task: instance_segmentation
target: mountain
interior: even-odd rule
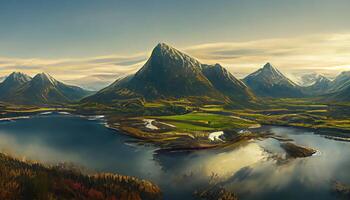
[[[338,92],[345,89],[350,86],[350,71],[345,71],[340,74],[333,80],[329,89],[327,90],[330,92]]]
[[[269,63],[267,63],[260,69],[244,78],[243,81],[246,85],[250,87],[256,95],[264,97],[302,97],[303,95],[299,86],[297,85],[285,76],[278,70]]]
[[[325,98],[329,100],[338,101],[349,102],[350,100],[350,86],[340,91],[330,94]]]
[[[350,71],[345,71],[347,72],[343,72],[334,79],[331,83],[328,89],[327,93],[329,94],[325,95],[325,99],[339,101],[350,101]]]
[[[304,87],[308,87],[313,85],[321,78],[327,78],[325,77],[324,76],[317,73],[307,73],[309,74],[305,74],[301,76],[299,81],[298,82],[299,85]]]
[[[54,79],[54,78],[49,75],[45,73],[41,73],[30,79],[19,78],[19,82],[23,82],[17,86],[9,93],[1,97],[1,100],[13,103],[26,104],[42,105],[51,104],[57,104],[66,103],[78,100],[90,94],[90,92],[82,89],[78,87],[74,86],[67,85]],[[7,82],[5,80],[3,83]]]
[[[303,92],[307,95],[312,96],[317,95],[321,95],[327,93],[329,89],[332,84],[332,81],[326,77],[322,75],[318,74],[314,74],[310,76],[309,83],[311,84],[305,84],[309,86],[303,87]]]
[[[0,79],[0,83],[1,83],[8,77],[6,76],[1,76]]]
[[[32,78],[29,76],[25,74],[18,72],[13,72],[2,82],[0,84],[0,99],[4,98],[12,93],[13,93],[24,84],[30,81],[31,81]]]
[[[234,101],[250,101],[255,99],[254,95],[253,94],[249,88],[240,80],[236,78],[229,72],[223,67],[219,64],[211,65],[204,65],[203,63],[202,68],[202,72],[217,90]]]
[[[109,103],[118,100],[134,98],[142,98],[147,100],[151,100],[171,98],[196,97],[203,97],[223,101],[229,101],[231,97],[225,96],[230,92],[236,93],[229,95],[233,97],[242,97],[247,95],[246,99],[250,99],[252,94],[247,91],[247,87],[221,67],[213,67],[208,65],[204,65],[195,59],[164,43],[160,43],[154,48],[150,57],[141,69],[133,75],[120,79],[109,86],[103,89],[94,95],[86,98],[82,101],[93,102],[100,102]],[[229,90],[224,92],[222,90]],[[218,79],[223,78],[223,80]]]
[[[340,74],[332,81],[325,77],[321,75],[317,74],[310,76],[313,81],[313,84],[306,87],[303,87],[303,91],[306,95],[313,96],[319,96],[326,100],[337,101],[350,101],[350,71],[347,71]]]

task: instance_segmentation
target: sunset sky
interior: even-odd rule
[[[126,1],[110,0],[62,0],[58,1],[36,0],[0,0],[0,76],[4,76],[13,71],[21,71],[32,75],[43,71],[49,73],[57,79],[91,88],[96,83],[101,87],[121,76],[135,71],[143,65],[155,45],[160,42],[164,42],[197,58],[204,63],[221,63],[235,75],[241,78],[257,69],[267,62],[271,62],[289,76],[312,72],[318,72],[330,76],[334,76],[342,71],[350,70],[350,0],[219,0],[215,1],[209,0],[152,0],[142,1],[130,0]]]

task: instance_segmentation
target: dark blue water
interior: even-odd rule
[[[192,192],[208,182],[211,177],[215,177],[215,181],[238,194],[241,199],[333,199],[337,197],[331,191],[331,184],[334,179],[350,184],[350,147],[349,143],[326,139],[300,129],[273,127],[268,128],[277,134],[294,139],[296,143],[314,148],[320,151],[316,155],[309,158],[292,160],[288,162],[280,163],[272,158],[272,154],[283,155],[278,142],[272,139],[256,142],[252,142],[234,149],[197,151],[189,153],[182,152],[178,153],[159,154],[155,153],[156,148],[152,146],[143,146],[132,143],[133,139],[113,130],[106,128],[101,120],[91,120],[71,115],[50,114],[34,116],[28,119],[21,119],[9,122],[5,121],[0,122],[0,146],[1,150],[23,157],[47,163],[70,162],[94,171],[112,172],[144,178],[152,181],[160,185],[166,199],[192,199]]]

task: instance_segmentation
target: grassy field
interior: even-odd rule
[[[166,116],[154,117],[154,118],[165,121],[170,124],[175,125],[179,129],[185,131],[204,131],[217,130],[238,129],[247,128],[251,126],[257,124],[253,121],[239,118],[235,117],[216,114],[200,112],[192,112],[192,113],[181,115]]]
[[[350,122],[349,118],[350,114],[350,107],[346,104],[327,104],[308,99],[264,99],[264,105],[253,109],[229,109],[222,105],[217,105],[213,104],[201,106],[197,111],[182,115],[160,116],[154,118],[165,121],[175,126],[182,131],[206,131],[240,129],[244,129],[256,124],[276,125],[293,126],[311,128],[319,130],[332,130],[345,133],[350,131]]]
[[[266,100],[265,103],[267,107],[259,109],[234,110],[230,111],[235,115],[244,118],[263,124],[294,126],[311,128],[316,129],[331,129],[338,130],[339,132],[346,131],[344,132],[350,131],[350,124],[348,119],[350,115],[350,110],[348,105],[342,105],[325,104],[307,99],[273,99],[271,100]]]

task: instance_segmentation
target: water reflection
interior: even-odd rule
[[[228,151],[213,150],[209,151],[199,151],[190,153],[182,153],[182,155],[178,153],[162,154],[158,156],[158,160],[163,164],[165,170],[175,170],[185,172],[190,172],[193,174],[199,174],[202,176],[208,177],[214,174],[220,177],[225,177],[230,176],[237,171],[242,168],[251,165],[260,161],[265,157],[265,152],[258,144],[254,143],[250,143],[234,150]],[[170,165],[168,164],[173,163]]]
[[[350,175],[348,171],[350,164],[350,154],[349,143],[342,142],[326,139],[320,136],[305,132],[301,129],[274,127],[270,127],[272,132],[292,138],[296,143],[314,148],[322,152],[309,158],[303,158],[292,160],[284,164],[280,164],[273,160],[269,160],[250,167],[242,172],[236,174],[230,179],[225,182],[226,187],[239,193],[239,195],[245,199],[333,199],[337,198],[331,192],[330,188],[332,180],[340,180],[346,183],[350,183]],[[277,142],[269,139],[258,143],[263,147],[275,153],[282,153]],[[244,178],[237,179],[243,172]]]

